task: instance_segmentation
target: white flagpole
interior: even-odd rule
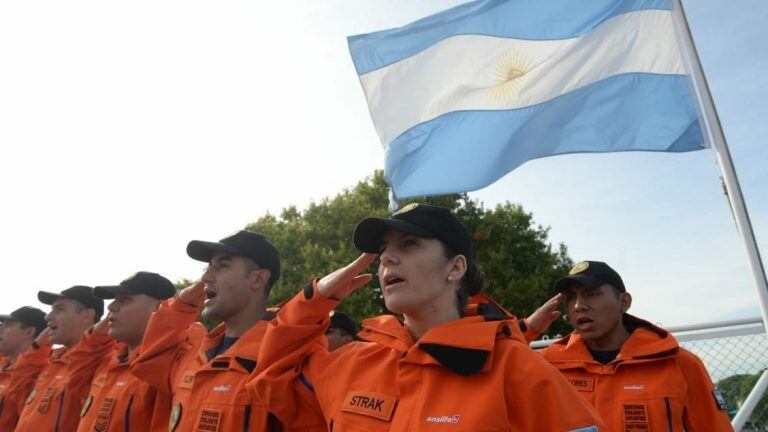
[[[768,330],[768,288],[765,272],[740,186],[721,125],[687,21],[681,0],[672,0],[676,29],[686,67],[691,77],[691,84],[695,95],[704,138],[714,151],[716,162],[721,171],[725,192],[740,235],[747,252],[754,282],[760,302],[760,306],[764,328]]]

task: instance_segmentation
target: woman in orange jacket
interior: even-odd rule
[[[356,247],[365,253],[351,264],[311,284],[284,306],[265,334],[255,378],[248,384],[260,400],[287,425],[302,415],[296,407],[308,402],[319,405],[331,431],[591,431],[604,430],[597,415],[556,371],[525,345],[516,321],[493,307],[474,308],[481,313],[461,316],[468,298],[482,290],[483,278],[475,262],[469,236],[459,221],[446,208],[412,204],[387,219],[368,218],[358,225],[353,236]],[[329,314],[342,299],[371,280],[372,274],[360,274],[379,254],[380,259],[378,274],[387,309],[404,317],[402,321],[390,314],[364,321],[360,342],[354,342],[330,353],[323,337]],[[303,384],[289,391],[296,380]]]

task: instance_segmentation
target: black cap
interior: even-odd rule
[[[470,264],[474,259],[474,254],[469,236],[464,226],[448,208],[424,204],[413,203],[406,206],[386,219],[380,218],[367,218],[360,222],[355,229],[353,237],[356,248],[363,252],[378,253],[383,242],[383,238],[388,230],[392,229],[421,237],[435,238],[444,242],[454,253],[464,255]]]
[[[42,304],[52,305],[56,300],[63,299],[67,299],[76,300],[83,304],[86,308],[90,308],[94,309],[95,313],[94,321],[97,322],[101,319],[104,310],[103,301],[95,297],[92,288],[87,286],[74,286],[64,290],[60,293],[54,293],[42,291],[38,291],[38,299]]]
[[[37,335],[45,329],[47,325],[45,319],[45,313],[39,309],[28,306],[24,306],[14,311],[9,315],[0,315],[0,322],[13,321],[18,321],[25,325],[35,327]]]
[[[104,299],[112,299],[121,294],[133,295],[136,294],[143,294],[159,300],[165,300],[175,295],[175,289],[173,283],[164,277],[156,273],[141,271],[122,281],[119,285],[111,286],[98,286],[94,288],[94,294],[97,298]]]
[[[270,281],[273,285],[279,278],[280,274],[280,261],[278,251],[263,235],[248,231],[241,230],[235,234],[223,239],[218,242],[210,242],[195,240],[190,242],[187,247],[187,254],[193,259],[209,263],[215,253],[224,253],[245,256],[253,260],[262,268],[269,269],[271,273]]]
[[[610,284],[621,292],[626,292],[624,284],[618,273],[604,262],[596,261],[582,261],[577,264],[569,271],[569,275],[558,280],[554,285],[554,291],[560,292],[576,284],[581,284],[592,288],[596,288],[604,284]]]
[[[332,311],[330,314],[330,321],[329,328],[336,328],[340,329],[344,331],[351,336],[355,336],[357,333],[357,327],[353,320],[345,313],[341,311]]]

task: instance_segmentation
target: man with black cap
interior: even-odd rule
[[[72,368],[79,368],[81,364],[87,364],[94,352],[100,351],[104,338],[112,338],[121,342],[112,353],[103,360],[91,383],[90,392],[81,411],[78,432],[141,431],[150,431],[152,418],[168,417],[170,410],[170,394],[160,393],[147,383],[130,373],[129,367],[137,357],[149,318],[163,300],[173,297],[175,293],[173,283],[157,273],[140,271],[116,285],[94,287],[94,295],[101,300],[113,300],[108,306],[108,317],[83,337],[83,343],[86,348],[73,353],[70,362]]]
[[[329,325],[325,332],[325,336],[328,342],[328,350],[333,351],[351,342],[356,340],[357,328],[355,323],[344,311],[335,310],[330,313]]]
[[[15,426],[19,415],[24,405],[24,399],[34,386],[36,377],[40,371],[47,363],[48,349],[36,350],[30,349],[35,339],[46,327],[44,312],[36,308],[25,306],[14,311],[9,315],[0,315],[0,353],[6,356],[0,366],[0,431],[11,431]]]
[[[74,431],[77,426],[82,401],[87,394],[88,387],[98,364],[113,349],[114,343],[110,340],[103,346],[101,351],[95,353],[88,363],[78,370],[70,370],[70,354],[81,348],[80,343],[83,333],[100,320],[103,313],[103,301],[94,297],[92,288],[85,286],[75,286],[58,293],[54,293],[42,291],[38,292],[38,301],[51,305],[52,309],[46,318],[48,328],[43,332],[37,342],[37,350],[49,344],[58,344],[64,347],[53,350],[49,357],[47,366],[39,374],[35,387],[27,397],[15,431],[19,432],[40,431]],[[36,349],[34,343],[32,349]]]
[[[214,431],[246,430],[255,432],[277,430],[277,420],[267,412],[246,389],[245,384],[256,365],[260,345],[271,316],[266,309],[270,289],[280,276],[280,264],[277,250],[261,234],[245,231],[241,231],[218,242],[191,241],[187,247],[187,253],[193,259],[208,263],[200,281],[180,292],[178,296],[162,303],[150,319],[138,357],[131,369],[134,374],[155,386],[159,391],[170,392],[173,396],[171,413],[162,430],[175,431],[209,430]],[[203,318],[224,322],[201,338],[191,329],[202,307]]]
[[[564,302],[567,318],[576,331],[546,348],[542,353],[544,358],[563,373],[568,380],[601,414],[609,430],[715,432],[732,431],[721,394],[714,386],[701,360],[693,354],[681,347],[670,333],[650,323],[626,313],[633,302],[619,274],[606,263],[597,261],[582,261],[572,268],[569,274],[556,282],[554,288],[558,294],[527,319],[529,331],[526,335],[530,339],[536,333],[543,333],[560,314],[557,310],[559,304]]]

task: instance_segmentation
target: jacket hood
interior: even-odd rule
[[[623,319],[624,326],[634,330],[621,348],[615,360],[627,362],[641,361],[668,356],[677,352],[679,346],[675,338],[667,331],[649,322],[625,313]],[[581,363],[594,360],[585,341],[578,333],[574,332],[557,341],[544,350],[543,355],[547,360],[553,363],[566,363],[570,362]]]

